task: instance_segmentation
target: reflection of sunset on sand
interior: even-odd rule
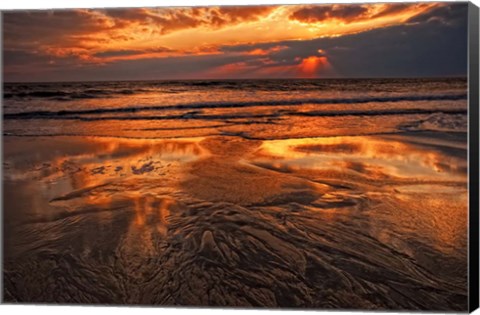
[[[283,163],[287,167],[297,168],[324,169],[335,167],[367,174],[371,177],[377,176],[379,180],[391,177],[409,177],[418,181],[433,180],[444,178],[451,180],[455,179],[463,181],[465,177],[467,165],[465,155],[447,157],[440,151],[423,148],[419,145],[410,144],[410,143],[385,137],[333,137],[329,138],[278,140],[265,142],[262,146],[262,151],[282,159],[275,164]],[[466,146],[462,146],[461,150],[466,150]],[[446,145],[455,145],[447,142]]]
[[[413,308],[418,293],[412,288],[422,287],[424,301],[450,307],[464,300],[466,240],[466,215],[465,148],[455,141],[433,140],[425,147],[421,136],[407,136],[306,138],[262,141],[228,137],[213,137],[172,140],[151,140],[89,137],[83,138],[62,137],[54,140],[40,138],[34,143],[18,138],[7,139],[6,180],[15,201],[21,199],[27,204],[13,212],[7,211],[6,218],[15,223],[7,232],[19,235],[17,239],[7,239],[6,249],[19,259],[38,247],[55,249],[65,242],[76,244],[69,252],[78,265],[74,270],[82,273],[99,264],[107,268],[118,266],[124,275],[119,280],[114,270],[106,271],[100,280],[119,296],[104,300],[116,303],[204,304],[219,303],[223,298],[232,299],[229,305],[279,305],[275,291],[252,289],[270,283],[272,277],[281,280],[280,292],[295,292],[285,306],[308,305],[315,307],[329,307],[325,300],[312,299],[312,294],[327,294],[336,301],[335,306],[370,308],[373,302],[358,293],[376,286],[368,280],[376,272],[389,275],[382,290],[401,290]],[[264,265],[279,266],[271,271],[255,268],[246,261],[265,256]],[[243,285],[238,276],[254,281],[245,301],[238,295]],[[62,301],[82,283],[58,286],[64,293],[55,298]],[[206,294],[203,290],[188,285],[189,281],[197,281],[199,285],[213,285],[218,292]],[[431,265],[431,255],[442,256],[442,266]],[[216,285],[213,277],[221,270],[226,282]],[[388,295],[373,303],[398,303]],[[155,288],[145,280],[144,273],[155,277]],[[36,265],[25,263],[16,272],[25,272]],[[315,277],[337,282],[335,291],[328,291],[332,285]],[[49,230],[51,237],[36,238],[37,233]],[[118,293],[122,282],[129,287],[128,293]],[[116,262],[102,256],[115,251]],[[37,154],[27,157],[25,150],[35,150]],[[48,296],[36,295],[41,301],[49,301]],[[33,178],[41,184],[33,186],[29,183]],[[72,231],[70,225],[84,226]],[[393,284],[403,282],[403,290]],[[29,230],[40,225],[47,229]],[[429,268],[430,275],[424,274],[423,268]],[[83,301],[95,301],[92,295]],[[220,268],[213,274],[209,268]],[[351,294],[356,296],[352,305]]]

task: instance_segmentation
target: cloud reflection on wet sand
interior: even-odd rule
[[[85,137],[27,138],[7,137],[4,170],[5,193],[10,194],[6,206],[5,299],[9,301],[106,303],[121,304],[266,306],[379,309],[417,309],[462,310],[466,308],[466,216],[466,148],[457,144],[467,142],[432,139],[427,146],[417,135],[314,138],[262,141],[223,136],[174,140],[151,140]]]

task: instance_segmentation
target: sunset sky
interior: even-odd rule
[[[467,72],[467,3],[384,3],[376,4],[301,5],[171,8],[95,9],[28,11],[3,12],[3,48],[4,62],[3,73],[5,81],[70,81],[103,80],[267,78],[394,77],[465,76]]]

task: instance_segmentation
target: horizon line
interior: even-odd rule
[[[185,79],[136,79],[128,80],[130,79],[108,80],[77,80],[55,81],[2,81],[2,84],[29,84],[38,83],[36,84],[45,83],[82,83],[115,82],[170,82],[193,81],[258,81],[291,80],[312,80],[310,81],[319,80],[374,80],[397,79],[468,79],[468,74],[463,75],[456,75],[434,76],[404,76],[364,77],[341,77],[305,78],[300,77],[278,78],[209,78],[201,79],[203,78]]]

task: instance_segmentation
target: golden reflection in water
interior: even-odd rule
[[[3,179],[25,182],[22,186],[28,188],[30,197],[24,210],[39,218],[55,218],[58,212],[68,211],[73,214],[77,211],[97,209],[99,210],[132,208],[135,214],[134,223],[138,226],[144,225],[155,212],[158,232],[165,235],[166,218],[174,200],[157,197],[159,189],[174,189],[175,183],[180,180],[186,164],[208,155],[208,151],[199,145],[203,138],[187,138],[175,140],[126,139],[116,138],[87,137],[79,139],[75,138],[57,138],[51,139],[41,138],[35,143],[16,141],[25,153],[19,152],[24,159],[17,159],[15,155],[7,156],[6,160],[9,166]],[[109,217],[106,213],[100,212],[103,218]],[[34,185],[27,184],[32,180],[36,181]]]
[[[135,218],[133,222],[138,227],[144,226],[148,223],[148,219],[152,221],[151,223],[155,223],[158,232],[162,235],[166,235],[167,218],[170,213],[170,207],[176,203],[173,199],[166,197],[158,197],[152,194],[144,194],[136,192],[130,196],[133,200],[135,212]]]
[[[158,190],[165,189],[174,189],[175,182],[180,178],[184,164],[208,155],[208,151],[202,148],[199,144],[202,138],[175,140],[162,140],[91,138],[86,138],[92,146],[88,152],[77,154],[60,154],[48,162],[50,173],[46,173],[42,181],[41,191],[49,190],[47,198],[61,198],[52,204],[75,211],[87,207],[92,207],[98,209],[132,209],[133,216],[124,239],[123,249],[127,255],[149,254],[155,252],[153,245],[156,237],[164,237],[167,232],[168,217],[171,209],[176,203],[174,199],[160,194]],[[108,220],[109,215],[102,215],[103,220]]]
[[[88,148],[72,152],[80,143],[67,145],[63,142],[58,144],[59,150],[43,149],[41,145],[35,148],[37,159],[29,171],[14,166],[6,171],[9,180],[35,179],[38,184],[28,193],[32,196],[28,210],[40,214],[52,211],[52,205],[75,211],[86,206],[101,209],[131,208],[133,216],[129,226],[132,246],[139,240],[146,243],[155,235],[166,235],[169,214],[177,203],[165,189],[189,189],[189,193],[197,189],[201,198],[225,201],[228,195],[232,202],[242,203],[249,198],[259,203],[270,194],[278,195],[288,194],[287,185],[315,189],[320,201],[327,206],[328,210],[319,212],[328,221],[335,221],[339,216],[347,218],[354,206],[347,201],[368,196],[381,202],[383,206],[372,211],[371,226],[377,229],[393,224],[402,234],[415,233],[419,236],[428,235],[438,249],[445,251],[458,246],[463,240],[466,227],[466,187],[438,185],[442,181],[466,182],[466,159],[430,146],[415,145],[400,139],[390,139],[379,137],[351,137],[313,138],[264,141],[239,141],[226,136],[218,139],[147,140],[90,137],[80,140],[88,143]],[[358,191],[344,190],[322,183],[321,175],[314,174],[321,183],[303,182],[304,175],[296,177],[296,172],[304,169],[345,171],[359,173],[384,185],[363,187],[354,177],[337,177],[340,187],[354,185]],[[263,161],[278,169],[288,166],[291,173],[272,172],[239,164],[238,156],[251,162]],[[394,179],[410,179],[414,181],[419,178],[425,181],[411,190]],[[179,185],[184,174],[195,171],[195,175],[189,185]],[[200,162],[185,168],[185,164],[202,158]],[[436,180],[437,184],[429,184],[425,180]],[[380,180],[389,178],[389,186]],[[26,146],[26,156],[33,149]],[[312,205],[311,210],[318,212],[319,208]],[[48,139],[49,143],[59,140]]]
[[[53,191],[52,194],[60,194],[64,191],[70,191],[81,188],[99,186],[112,181],[129,178],[159,177],[166,174],[169,168],[192,161],[208,153],[197,144],[202,138],[195,139],[169,140],[164,141],[139,139],[91,138],[86,138],[94,145],[94,149],[87,153],[74,155],[62,155],[49,162],[51,170],[59,170],[48,175],[48,181],[64,179],[62,184],[61,191]],[[93,195],[87,195],[87,201],[97,204],[109,204],[112,198],[108,196]],[[56,187],[45,182],[46,187]]]
[[[390,138],[384,137],[363,136],[357,137],[309,138],[265,141],[252,159],[255,164],[266,165],[277,170],[287,170],[291,175],[311,176],[316,180],[325,176],[347,186],[354,184],[355,190],[343,191],[346,197],[353,197],[355,193],[366,196],[373,202],[363,210],[369,219],[370,233],[386,242],[392,242],[399,246],[408,235],[417,240],[425,240],[434,248],[445,253],[459,252],[462,256],[466,247],[467,215],[467,165],[465,144],[461,142],[450,143],[433,139],[425,145],[415,144],[406,137]],[[360,175],[371,180],[364,183],[358,182],[358,178],[347,174]],[[329,195],[323,193],[322,200]],[[334,189],[335,194],[343,193]]]
[[[379,178],[389,176],[434,179],[466,180],[467,158],[444,154],[440,150],[414,145],[402,141],[375,137],[346,137],[312,138],[264,141],[258,154],[260,159],[267,157],[272,160],[272,166],[277,167],[287,165],[293,170],[302,168],[309,169],[321,169],[332,168],[340,170],[349,170]]]
[[[168,218],[171,209],[175,204],[175,200],[169,197],[161,196],[157,196],[153,194],[137,192],[129,194],[129,199],[134,203],[134,218],[129,225],[125,238],[125,243],[127,252],[134,255],[140,252],[147,255],[155,252],[154,246],[156,237],[165,237],[167,233],[168,223]]]

